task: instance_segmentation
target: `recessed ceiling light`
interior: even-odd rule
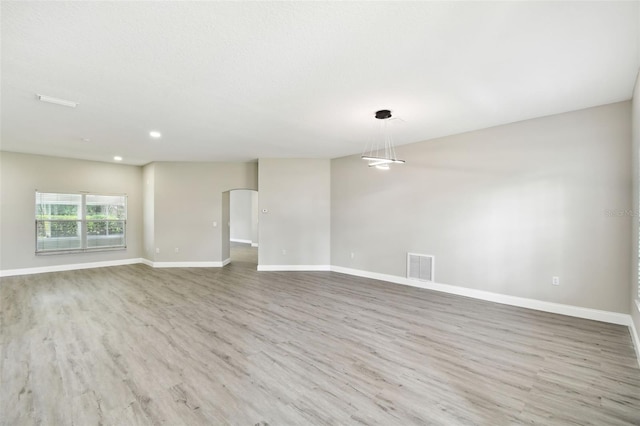
[[[116,161],[121,161],[124,159],[120,156],[115,156],[112,158]]]
[[[89,138],[82,138],[81,140],[84,142],[91,142],[91,139]]]
[[[160,138],[162,136],[160,132],[158,131],[150,131],[149,133],[150,137],[155,138]]]
[[[37,99],[41,101],[69,107],[74,108],[79,104],[77,102],[61,99],[48,96],[44,95],[37,94]]]

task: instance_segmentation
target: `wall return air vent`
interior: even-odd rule
[[[412,280],[427,281],[434,282],[434,277],[435,261],[434,256],[414,253],[407,253],[407,278]]]

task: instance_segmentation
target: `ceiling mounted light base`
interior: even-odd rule
[[[375,113],[375,118],[378,119],[387,119],[392,117],[391,111],[389,110],[380,110]]]
[[[403,164],[406,162],[397,158],[391,132],[388,125],[392,115],[390,110],[385,109],[376,111],[375,118],[380,120],[380,129],[382,136],[378,139],[373,141],[367,148],[361,157],[364,160],[369,162],[368,166],[383,170],[388,170],[391,164]]]

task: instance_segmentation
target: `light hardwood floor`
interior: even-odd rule
[[[607,425],[640,424],[640,374],[627,327],[544,313],[328,272],[301,273],[255,272],[253,263],[240,261],[219,269],[157,269],[136,265],[5,278],[0,279],[1,382],[0,421],[2,425],[128,425],[147,424],[188,425],[412,424],[467,425],[539,424],[550,425]]]
[[[234,264],[239,265],[245,266],[251,268],[256,269],[258,262],[258,249],[246,243],[230,242],[230,246],[231,260]]]

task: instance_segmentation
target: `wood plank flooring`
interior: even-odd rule
[[[338,425],[361,424],[396,425],[496,425],[519,424],[570,425],[640,425],[640,373],[627,327],[544,313],[328,272],[301,273],[255,272],[250,262],[239,261],[218,269],[157,269],[136,265],[4,278],[0,279],[0,425],[227,425]]]

